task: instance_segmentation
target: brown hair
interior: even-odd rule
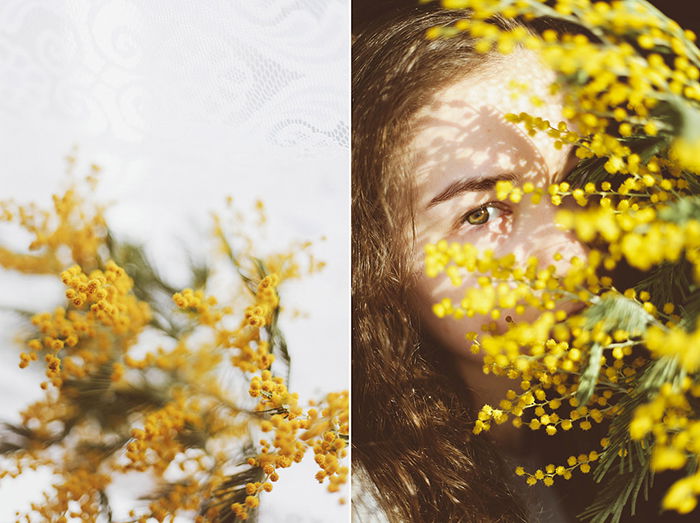
[[[431,99],[437,89],[474,72],[498,57],[474,53],[471,39],[465,35],[430,41],[424,37],[428,27],[451,24],[467,15],[464,11],[424,10],[415,9],[394,18],[389,23],[360,33],[353,45],[352,119],[353,123],[352,146],[353,183],[352,196],[352,413],[352,463],[374,487],[376,500],[390,521],[526,521],[525,505],[510,491],[500,458],[485,438],[472,436],[468,426],[472,416],[469,396],[461,379],[453,373],[444,352],[427,339],[409,305],[415,272],[410,262],[413,249],[413,188],[406,147],[412,135],[412,116]]]

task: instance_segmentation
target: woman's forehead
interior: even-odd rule
[[[441,107],[460,101],[466,101],[471,105],[491,105],[499,108],[504,112],[528,112],[552,121],[561,118],[561,97],[550,94],[550,86],[556,79],[556,74],[542,62],[534,51],[519,49],[509,55],[501,56],[488,62],[471,74],[458,78],[436,92],[431,102],[421,112],[428,110],[437,110]],[[533,95],[543,102],[535,105],[532,100]]]
[[[484,68],[477,74],[467,76],[436,92],[431,102],[419,111],[414,118],[414,137],[410,145],[415,159],[416,173],[420,176],[464,175],[474,171],[475,175],[491,175],[506,170],[538,176],[555,174],[563,167],[568,151],[554,148],[554,140],[542,132],[531,138],[520,126],[507,122],[503,116],[508,113],[524,112],[547,119],[555,126],[562,118],[562,101],[550,92],[550,86],[555,78],[554,73],[543,65],[533,52],[521,50]],[[513,89],[515,85],[528,88]]]

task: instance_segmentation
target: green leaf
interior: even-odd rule
[[[589,307],[584,314],[586,318],[586,328],[590,329],[598,323],[602,321],[604,330],[609,331],[616,329],[622,329],[632,334],[637,333],[641,333],[648,323],[655,319],[637,302],[627,298],[620,294],[604,296],[596,303]]]
[[[700,219],[700,197],[686,197],[678,200],[665,207],[659,211],[658,216],[661,220],[678,224],[682,224],[690,220],[696,220]]]
[[[589,350],[589,358],[586,366],[580,378],[579,385],[576,393],[576,397],[579,401],[581,405],[586,405],[589,401],[595,389],[600,371],[600,363],[603,352],[603,346],[598,343],[594,343]]]
[[[690,102],[690,100],[679,95],[666,95],[657,105],[654,109],[653,115],[657,117],[665,117],[666,123],[672,127],[675,135],[686,139],[692,142],[700,139],[700,111],[697,106]]]
[[[619,522],[625,509],[628,508],[631,516],[635,516],[635,507],[638,496],[641,490],[646,500],[652,475],[647,466],[641,466],[637,469],[633,469],[625,473],[615,474],[605,487],[598,490],[599,494],[594,502],[582,513],[578,517],[582,520],[588,520],[592,523],[604,523],[608,521],[615,523]]]
[[[609,445],[601,455],[593,471],[594,480],[603,485],[597,490],[600,494],[596,499],[579,517],[583,520],[589,520],[593,523],[605,523],[609,519],[611,523],[618,523],[625,509],[634,515],[636,502],[641,492],[646,500],[653,475],[650,469],[651,441],[649,437],[641,442],[630,440],[629,427],[636,408],[650,400],[657,392],[663,383],[679,384],[683,374],[674,358],[662,358],[649,362],[637,380],[633,391],[620,397],[616,403],[620,411],[611,421],[608,433]]]
[[[651,299],[656,306],[660,308],[666,303],[671,302],[677,304],[684,304],[691,297],[693,292],[692,277],[692,266],[685,259],[675,263],[667,263],[656,266],[649,272],[647,277],[640,281],[634,286],[635,290],[640,291],[646,290],[650,293]]]
[[[234,503],[239,503],[244,504],[247,493],[245,487],[247,483],[261,482],[265,476],[263,470],[259,467],[251,467],[247,466],[242,471],[229,475],[217,488],[213,493],[213,497],[204,504],[201,509],[200,514],[204,516],[211,507],[218,507],[219,512],[217,516],[213,521],[217,523],[232,523],[238,520],[230,507]],[[249,516],[248,521],[257,519],[257,509],[249,509]]]
[[[604,329],[609,332],[618,329],[624,330],[633,335],[640,333],[653,318],[650,314],[646,312],[640,304],[621,295],[605,296],[598,302],[588,308],[584,314],[586,318],[585,329],[591,329],[601,321]],[[580,378],[576,396],[582,405],[587,404],[594,392],[597,384],[604,347],[598,343],[593,343],[588,352],[588,360]]]

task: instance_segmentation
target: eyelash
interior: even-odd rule
[[[491,215],[483,224],[470,224],[468,221],[469,216],[478,211],[492,209],[496,209],[502,212],[504,217],[512,214],[512,211],[508,205],[501,201],[491,201],[480,206],[469,210],[461,216],[456,224],[458,228],[467,225],[477,229],[488,225],[491,221]]]

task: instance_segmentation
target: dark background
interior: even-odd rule
[[[352,0],[352,27],[353,33],[360,31],[365,24],[373,20],[387,15],[393,11],[418,5],[418,0]],[[683,28],[693,30],[700,38],[700,0],[652,0],[651,3],[671,18],[677,21]]]

